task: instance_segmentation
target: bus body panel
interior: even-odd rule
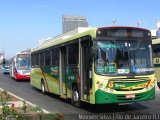
[[[119,103],[131,103],[139,101],[143,101],[152,100],[155,98],[155,82],[154,75],[146,76],[139,76],[135,78],[119,77],[107,77],[103,76],[95,75],[94,80],[95,90],[92,91],[96,91],[95,94],[95,103],[93,104],[102,104]],[[108,86],[111,81],[113,82],[113,88],[109,88]],[[127,96],[132,97],[134,98],[127,98]]]
[[[59,81],[57,75],[56,76],[52,73],[54,72],[49,70],[53,70],[52,69],[51,67],[46,67],[48,68],[44,68],[43,70],[40,68],[32,68],[31,71],[31,85],[32,85],[38,88],[39,89],[41,89],[41,83],[43,79],[44,82],[46,87],[45,88],[46,91],[52,93],[57,94],[58,96],[59,92]],[[49,72],[45,72],[47,71],[51,71]]]
[[[59,69],[57,68],[54,67],[54,68],[50,66],[49,67],[45,67],[43,70],[44,74],[44,78],[46,79],[46,84],[49,84],[47,85],[48,87],[49,92],[56,94],[59,94],[59,81],[57,76],[59,75],[53,74],[53,70],[52,72],[53,69],[56,71],[55,69]]]
[[[42,72],[40,68],[31,68],[30,77],[30,81],[31,85],[39,89],[41,89],[41,80],[44,79],[43,76]]]
[[[2,67],[2,71],[5,75],[6,74],[10,73],[10,71],[9,67]]]
[[[153,58],[154,68],[155,72],[155,76],[157,80],[158,85],[160,85],[160,73],[159,75],[160,67],[160,56],[159,58],[157,57],[155,58]]]
[[[9,74],[10,72],[9,66],[3,65],[1,67],[3,73],[5,74]]]
[[[153,54],[153,61],[155,73],[155,76],[157,80],[157,84],[160,85],[160,73],[159,75],[160,67],[160,39],[154,39],[152,40]]]
[[[29,80],[30,78],[30,73],[29,75],[30,70],[27,74],[21,74],[15,73],[15,79],[18,80]],[[22,72],[23,72],[23,71],[22,70]]]
[[[59,68],[57,67],[50,67],[52,66],[43,68],[43,70],[40,68],[32,68],[31,71],[31,75],[30,73],[31,79],[31,85],[35,86],[36,88],[41,89],[41,81],[42,79],[46,82],[45,83],[46,88],[45,88],[47,92],[52,93],[59,95],[60,93],[59,88],[60,90],[59,86],[60,82],[59,84]],[[67,70],[65,71],[67,71],[67,75],[62,77],[67,77],[67,82],[68,80],[67,85],[64,80],[63,83],[63,87],[67,86],[67,98],[71,98],[71,83],[73,83],[77,82],[78,77],[78,73],[76,72],[75,68],[71,67],[68,66]],[[63,92],[65,92],[64,90]]]
[[[140,101],[152,100],[155,99],[155,87],[150,90],[146,92],[141,92],[129,94],[130,93],[122,94],[117,94],[111,93],[107,93],[101,90],[97,90],[95,94],[96,94],[96,99],[95,97],[96,101],[95,104],[104,104],[119,103],[132,103]],[[136,97],[135,98],[126,98],[126,95],[130,95],[132,97],[132,95]]]

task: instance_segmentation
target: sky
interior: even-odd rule
[[[62,33],[62,15],[67,15],[86,16],[89,26],[96,27],[113,26],[113,21],[116,20],[118,21],[114,25],[127,26],[137,26],[137,22],[140,22],[139,26],[148,29],[156,29],[156,23],[160,18],[160,0],[0,0],[0,52],[6,51],[4,56],[8,58],[14,56],[18,52],[29,48],[33,48],[37,46],[40,40],[43,40],[52,37],[56,36]]]

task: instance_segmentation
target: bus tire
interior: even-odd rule
[[[79,92],[77,87],[73,86],[72,91],[71,104],[72,104],[76,107],[80,107],[81,106],[80,103],[80,99]]]
[[[44,94],[46,94],[44,81],[42,79],[41,84],[41,92]]]

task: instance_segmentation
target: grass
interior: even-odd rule
[[[33,106],[26,103],[27,102],[23,100],[23,101],[10,94],[5,90],[1,91],[0,92],[0,120],[64,120],[64,118],[63,114],[56,113],[52,114],[47,114],[43,112],[43,109],[37,106]]]

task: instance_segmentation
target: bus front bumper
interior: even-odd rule
[[[126,98],[126,94],[113,94],[105,92],[101,90],[97,90],[95,94],[95,104],[110,104],[114,103],[112,104],[117,103],[117,104],[120,103],[132,103],[140,101],[152,100],[155,99],[155,87],[150,90],[146,92],[140,93],[135,94],[135,98]]]
[[[16,80],[29,80],[30,79],[30,75],[24,75],[16,74],[15,76]]]

